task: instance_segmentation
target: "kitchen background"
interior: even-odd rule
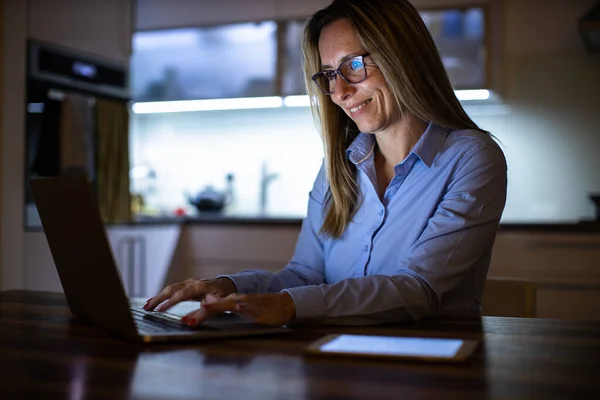
[[[309,108],[305,105],[291,105],[289,100],[305,93],[301,64],[301,38],[306,19],[276,21],[265,21],[161,30],[140,31],[134,34],[131,64],[131,90],[134,101],[131,130],[132,191],[135,199],[143,199],[142,215],[170,216],[175,212],[195,215],[193,206],[184,206],[197,196],[204,198],[209,192],[227,194],[225,215],[298,218],[305,216],[307,196],[322,160],[323,151]],[[422,15],[442,52],[455,88],[486,88],[485,11],[481,6],[471,8],[424,11]],[[240,99],[254,109],[237,109],[189,111],[199,99]],[[268,103],[264,108],[256,103],[264,101]]]
[[[145,273],[146,278],[126,282],[128,293],[150,295],[165,283],[191,276],[210,276],[250,268],[280,269],[289,259],[296,241],[309,190],[321,160],[320,141],[307,108],[280,104],[298,92],[296,51],[285,51],[288,41],[257,40],[270,46],[259,69],[270,72],[231,87],[219,79],[219,73],[236,83],[242,70],[256,75],[254,64],[242,59],[244,69],[235,60],[216,64],[210,57],[191,62],[191,70],[208,80],[196,85],[181,71],[156,69],[140,56],[140,48],[158,47],[162,40],[138,41],[143,35],[191,28],[217,31],[225,27],[255,21],[291,22],[290,37],[298,34],[297,23],[330,0],[169,0],[3,0],[0,87],[2,94],[0,121],[0,228],[1,288],[6,289],[62,290],[43,230],[27,228],[23,221],[26,214],[27,134],[28,41],[37,41],[115,63],[131,71],[131,93],[135,101],[129,115],[130,176],[132,193],[144,193],[146,205],[142,207],[136,195],[133,203],[148,214],[161,216],[139,222],[107,223],[107,234],[122,276]],[[598,224],[578,223],[595,217],[589,194],[600,191],[600,135],[598,129],[600,110],[600,58],[585,47],[579,32],[579,20],[599,2],[595,0],[413,0],[420,9],[485,7],[488,11],[486,37],[475,40],[475,51],[461,57],[480,66],[481,59],[490,61],[483,69],[466,75],[478,77],[475,82],[461,81],[456,69],[450,73],[463,89],[489,87],[499,96],[483,102],[464,101],[467,111],[483,128],[491,130],[502,142],[509,164],[509,198],[494,249],[489,277],[534,281],[538,287],[538,316],[600,318],[594,305],[600,301],[600,276],[598,272]],[[234,202],[224,216],[174,217],[176,211],[194,212],[187,204],[186,193],[196,194],[211,184],[217,192],[226,189],[226,175],[233,174]],[[156,102],[162,100],[210,100],[217,97],[243,98],[251,95],[266,96],[269,108],[156,113],[157,107],[205,107],[207,103]],[[251,24],[260,31],[272,40],[273,22]],[[447,26],[465,40],[478,29],[457,30],[456,19]],[[189,50],[162,60],[184,60],[195,53]],[[219,52],[219,60],[239,52]],[[205,67],[212,68],[212,74],[198,73]],[[135,71],[140,60],[145,68]],[[105,160],[114,155],[104,151]],[[448,70],[457,64],[447,63]]]
[[[509,191],[503,222],[571,222],[594,219],[594,206],[588,196],[600,190],[600,136],[596,122],[599,109],[598,94],[600,86],[598,57],[584,51],[576,27],[576,22],[591,1],[579,1],[582,7],[560,8],[560,2],[529,1],[518,16],[520,24],[505,25],[506,40],[511,46],[500,65],[494,57],[490,39],[499,21],[483,18],[482,7],[463,10],[450,8],[443,12],[423,11],[423,15],[435,38],[456,88],[487,88],[494,85],[493,76],[483,79],[485,69],[506,74],[498,96],[486,102],[463,101],[466,110],[482,128],[491,131],[500,141],[509,165]],[[225,193],[228,189],[226,176],[232,173],[234,200],[226,211],[233,214],[303,217],[308,194],[322,158],[321,144],[308,107],[282,107],[275,108],[131,114],[132,191],[143,194],[147,213],[167,215],[186,205],[186,194],[195,194],[208,186]],[[131,68],[133,97],[141,101],[197,99],[277,94],[275,73],[277,53],[275,21],[200,28],[140,31],[134,34]],[[286,61],[280,93],[287,95],[300,94],[302,84],[298,68],[300,55],[298,46],[302,23],[291,21],[285,45]],[[447,43],[453,40],[466,53],[457,55]],[[565,29],[548,30],[555,23]],[[518,7],[515,2],[508,2],[508,7]],[[536,3],[545,11],[539,15]],[[540,25],[540,30],[530,28],[532,24]],[[564,53],[556,55],[559,46]],[[194,213],[188,205],[185,212]],[[490,37],[485,41],[485,29]]]
[[[149,213],[173,214],[173,210],[186,205],[186,194],[195,195],[208,186],[214,187],[215,191],[227,192],[226,175],[234,175],[232,200],[225,209],[226,214],[253,216],[258,215],[267,216],[300,217],[304,215],[310,188],[321,164],[323,155],[320,138],[316,132],[308,107],[277,109],[207,111],[184,113],[136,115],[132,118],[131,145],[131,159],[134,169],[132,176],[132,192],[144,192]],[[264,186],[265,205],[261,207],[261,190]],[[147,170],[153,170],[154,174],[147,175]]]

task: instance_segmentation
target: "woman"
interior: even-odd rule
[[[261,323],[280,325],[296,323],[374,324],[437,316],[477,316],[496,232],[506,199],[506,163],[502,152],[487,132],[480,130],[464,111],[455,96],[431,36],[414,7],[404,0],[337,0],[311,18],[305,29],[303,43],[305,77],[314,115],[324,140],[325,161],[310,193],[307,216],[304,221],[293,258],[284,269],[274,274],[263,271],[248,271],[207,280],[193,279],[169,286],[148,302],[145,308],[163,311],[182,300],[203,299],[203,308],[184,317],[183,322],[192,326],[200,323],[210,314],[229,310]]]

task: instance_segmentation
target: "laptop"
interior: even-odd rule
[[[143,310],[140,303],[128,299],[110,247],[93,188],[85,175],[77,175],[46,178],[33,178],[29,180],[31,190],[58,274],[71,312],[76,317],[127,339],[146,343],[183,340],[218,338],[287,333],[290,329],[283,327],[273,327],[257,324],[230,313],[225,313],[208,319],[198,327],[190,328],[169,314]]]

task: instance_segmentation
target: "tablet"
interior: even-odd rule
[[[426,360],[431,361],[464,361],[477,349],[478,341],[472,340],[442,338],[408,337],[379,336],[367,335],[335,334],[337,335],[328,335],[312,343],[305,349],[308,354],[359,356]]]

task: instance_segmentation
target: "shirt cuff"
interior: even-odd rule
[[[231,280],[235,284],[237,293],[241,294],[245,294],[254,292],[254,283],[252,274],[247,274],[239,273],[241,274],[229,275],[219,275],[215,278],[227,278]]]
[[[308,286],[304,286],[282,290],[282,292],[286,292],[291,296],[294,303],[296,316],[293,324],[318,321],[323,319],[327,316],[323,291],[321,287],[316,285],[310,285]]]

